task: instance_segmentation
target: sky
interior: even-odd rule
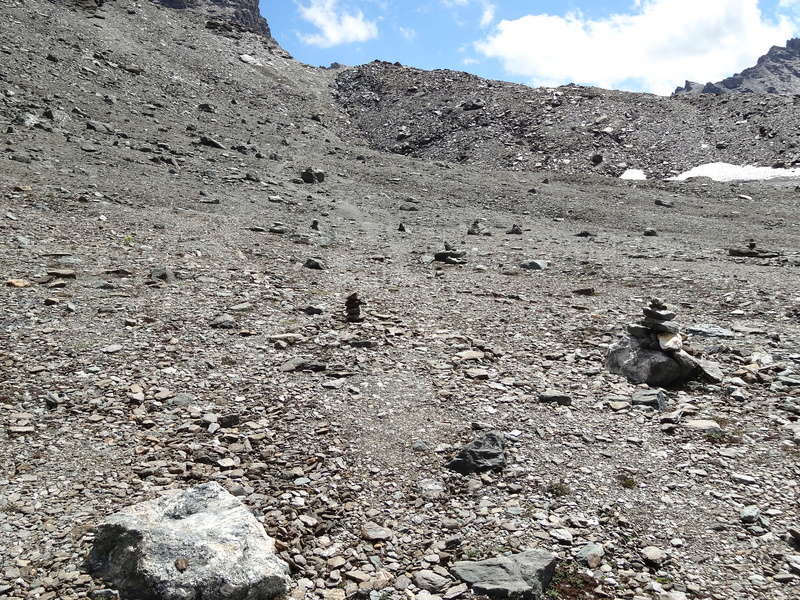
[[[261,9],[279,43],[299,60],[316,66],[337,62],[352,66],[378,59],[426,69],[445,68],[471,72],[479,76],[540,86],[553,86],[571,83],[668,95],[686,80],[702,82],[718,81],[751,65],[773,45],[784,45],[787,39],[800,34],[800,0],[611,0],[602,2],[582,0],[261,0]]]

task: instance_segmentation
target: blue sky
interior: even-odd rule
[[[301,61],[320,66],[336,62],[354,65],[380,59],[428,69],[447,68],[468,71],[485,77],[549,86],[572,82],[605,87],[668,94],[685,79],[713,82],[753,64],[772,45],[781,45],[800,30],[800,0],[613,0],[605,2],[570,0],[261,0],[261,9],[280,44]]]

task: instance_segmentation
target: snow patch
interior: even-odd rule
[[[782,178],[800,177],[800,169],[791,169],[750,166],[742,166],[719,162],[701,165],[670,179],[674,181],[684,181],[693,177],[708,177],[717,182],[748,181],[761,181]]]
[[[640,169],[628,169],[619,177],[623,180],[642,181],[647,180],[647,177],[644,171]]]

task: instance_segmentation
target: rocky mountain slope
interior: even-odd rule
[[[460,162],[387,152],[369,133],[354,91],[379,88],[349,82],[357,73],[312,68],[295,62],[262,33],[211,25],[206,12],[121,0],[87,10],[71,3],[5,0],[0,25],[0,275],[0,600],[117,598],[117,590],[87,566],[97,527],[113,512],[205,483],[237,515],[253,515],[290,571],[292,599],[466,599],[478,595],[463,562],[494,558],[516,569],[531,551],[557,558],[548,599],[791,600],[800,588],[797,505],[800,396],[800,299],[797,294],[800,230],[794,185],[622,182],[587,169],[505,168],[482,147],[489,135],[457,148],[473,157]],[[678,309],[683,352],[719,363],[723,381],[698,380],[661,392],[607,371],[606,355],[654,294]],[[718,106],[747,112],[738,126],[757,152],[790,153],[777,99],[757,96]],[[405,68],[371,65],[381,85],[435,94]],[[598,136],[570,128],[564,114],[564,145],[585,159]],[[618,112],[608,94],[574,104],[589,115],[592,101],[619,116],[637,107],[634,94]],[[169,576],[192,578],[195,556],[168,556]],[[472,94],[461,80],[452,104],[483,97],[494,115],[488,81]],[[501,94],[542,101],[557,94],[507,87]],[[401,123],[389,121],[388,93],[374,105],[394,138]],[[673,169],[682,138],[658,148]],[[779,132],[756,140],[750,119]],[[486,471],[463,466],[473,455],[491,460]],[[712,100],[677,100],[678,115]],[[704,123],[729,131],[724,112]],[[681,126],[663,112],[663,132]],[[566,97],[562,105],[539,111],[577,110]],[[650,113],[650,97],[639,97],[639,111]],[[469,121],[457,131],[471,135],[478,125]],[[222,521],[219,536],[238,523]]]
[[[575,86],[533,89],[522,85],[484,80],[466,73],[441,70],[429,72],[384,62],[375,62],[338,73],[334,96],[353,121],[349,139],[366,139],[373,148],[419,158],[488,165],[524,171],[537,167],[567,173],[593,173],[618,177],[629,168],[643,169],[650,177],[669,177],[710,162],[729,162],[734,164],[793,165],[800,163],[798,99],[786,96],[706,96],[677,99]]]
[[[759,58],[756,65],[716,83],[709,82],[704,85],[694,82],[686,81],[683,87],[678,87],[675,92],[675,96],[706,94],[714,95],[759,93],[763,94],[796,95],[800,94],[800,39],[795,38],[787,41],[786,47],[774,46],[767,53]]]

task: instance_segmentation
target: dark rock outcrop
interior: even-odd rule
[[[271,33],[267,22],[261,15],[259,8],[258,0],[156,0],[159,4],[176,9],[190,9],[206,14],[211,18],[228,24],[239,30],[248,31],[260,34],[271,39]]]

